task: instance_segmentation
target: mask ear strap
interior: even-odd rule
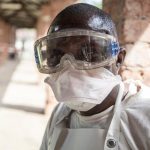
[[[117,74],[119,74],[119,71],[122,65],[123,64],[117,63],[116,66]]]
[[[121,67],[121,63],[118,62],[116,65],[119,69]]]

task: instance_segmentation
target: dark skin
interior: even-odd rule
[[[69,7],[61,12],[62,13],[58,14],[52,23],[48,31],[48,35],[51,33],[56,32],[67,29],[83,29],[95,31],[102,33],[113,35],[115,28],[114,30],[114,25],[112,21],[110,16],[104,12],[93,6],[91,6],[83,4],[76,4],[76,5]],[[97,105],[93,108],[88,111],[84,112],[80,112],[82,115],[87,116],[93,115],[101,112],[105,110],[111,106],[115,104],[116,98],[119,90],[119,86],[120,85],[116,86],[101,104]],[[118,67],[123,63],[125,56],[126,53],[125,50],[121,50],[119,54],[118,53],[118,58],[116,62],[117,63],[112,64],[112,66],[104,66],[105,68],[109,70],[114,74],[116,75],[119,71],[117,70],[121,69]]]

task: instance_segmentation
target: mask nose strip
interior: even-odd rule
[[[63,68],[65,68],[71,66],[72,66],[72,64],[73,58],[71,57],[74,57],[68,54],[66,54],[62,57],[61,62],[61,64]]]
[[[63,61],[63,66],[65,67],[66,66],[70,66],[71,64],[70,60],[67,59]]]

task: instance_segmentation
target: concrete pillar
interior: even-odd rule
[[[150,1],[148,0],[135,0],[137,1],[129,0],[104,0],[103,5],[104,10],[111,14],[111,15],[117,26],[118,36],[119,34],[119,40],[122,46],[126,48],[127,52],[127,53],[124,64],[122,68],[122,75],[123,79],[131,78],[138,79],[142,80],[145,84],[150,85],[150,33]]]
[[[56,0],[54,1],[48,3],[50,4],[43,5],[41,8],[41,14],[38,20],[36,28],[37,28],[37,38],[42,37],[45,35],[46,35],[48,29],[50,24],[58,13],[63,9],[71,4],[72,4],[77,0],[63,0],[65,1],[60,0]]]
[[[15,28],[9,24],[5,22],[5,21],[0,18],[0,63],[4,61],[7,56],[8,52],[8,48],[11,46],[14,46],[15,44]]]

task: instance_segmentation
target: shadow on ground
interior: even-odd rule
[[[44,114],[44,109],[43,108],[39,108],[30,106],[16,105],[8,104],[1,104],[1,106],[0,107],[12,109],[20,110],[28,112],[35,113]]]
[[[12,77],[17,70],[18,73],[18,69],[17,68],[20,64],[22,60],[20,59],[11,60],[7,59],[1,66],[0,64],[0,108],[4,108],[20,110],[33,113],[44,114],[44,106],[43,108],[37,105],[36,107],[22,104],[16,104],[13,102],[15,102],[14,98],[18,91],[21,95],[20,90],[21,87],[18,86],[15,90],[13,86],[13,90],[14,90],[10,98],[11,101],[6,102],[6,103],[3,101],[8,88],[10,83],[12,83],[16,85],[24,85],[24,87],[32,87],[30,86],[38,87],[38,82],[33,81],[31,82],[30,76],[27,76],[25,79],[23,75],[23,81],[21,77],[21,80],[18,79],[20,76],[19,77],[17,76],[17,80],[12,80]],[[24,74],[31,73],[25,70],[23,73]],[[31,91],[31,93],[35,92],[36,94],[36,91]],[[20,103],[21,103],[22,100],[20,100]],[[24,97],[24,96],[25,95],[21,96]],[[29,91],[31,90],[30,88]],[[29,101],[28,103],[30,104]],[[24,69],[23,67],[22,69]],[[24,89],[26,90],[26,88]],[[26,92],[28,91],[24,91]],[[17,89],[18,88],[20,89]],[[36,104],[36,101],[35,102]]]
[[[2,102],[2,100],[8,85],[14,72],[16,69],[16,68],[20,61],[19,59],[11,60],[7,59],[9,60],[5,61],[1,66],[0,64],[0,105]]]

